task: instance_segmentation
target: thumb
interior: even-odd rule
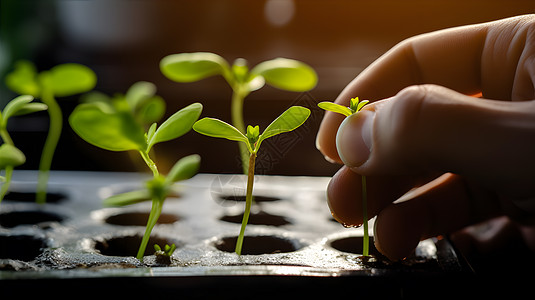
[[[532,185],[525,181],[535,176],[535,160],[529,159],[535,152],[535,143],[533,138],[535,131],[535,101],[511,102],[480,99],[464,95],[443,87],[434,85],[421,85],[406,88],[393,97],[369,105],[361,112],[345,119],[338,131],[336,140],[338,153],[344,164],[357,173],[365,175],[391,175],[422,174],[430,172],[450,172],[472,177],[494,186],[497,182],[501,186],[520,188],[518,193],[530,194],[534,191],[521,190]]]

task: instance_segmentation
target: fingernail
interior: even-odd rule
[[[360,166],[367,161],[371,152],[373,140],[373,123],[375,112],[366,110],[350,116],[345,119],[340,126],[337,133],[336,142],[338,153],[344,164],[350,167],[356,167]]]

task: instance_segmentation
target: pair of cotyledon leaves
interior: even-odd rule
[[[245,134],[243,133],[233,126],[218,119],[210,118],[204,118],[200,120],[193,125],[193,129],[200,133],[208,136],[226,139],[245,143],[250,153],[257,153],[260,148],[261,143],[266,139],[275,135],[291,131],[299,127],[306,121],[310,114],[310,110],[304,107],[298,106],[292,106],[284,112],[278,117],[260,134],[259,126],[254,126],[249,125]]]
[[[318,106],[323,109],[344,115],[347,117],[360,111],[365,105],[369,103],[369,100],[364,100],[360,101],[358,96],[350,99],[350,106],[348,107],[331,102],[326,101],[324,102],[319,103]]]
[[[0,126],[2,130],[6,130],[8,120],[11,116],[22,115],[47,109],[47,104],[32,102],[35,97],[43,97],[44,92],[54,96],[64,97],[86,92],[94,88],[96,84],[96,75],[91,69],[81,64],[71,63],[62,64],[54,67],[49,70],[38,73],[35,66],[30,61],[20,61],[15,64],[15,70],[8,74],[5,79],[6,86],[12,90],[22,95],[9,102],[4,109],[0,118]],[[16,166],[25,162],[25,155],[18,149],[12,145],[5,143],[0,146],[0,165],[1,169],[5,168],[7,165]]]
[[[203,106],[199,103],[194,103],[182,109],[175,113],[159,126],[154,122],[150,127],[146,134],[142,126],[135,120],[131,112],[123,110],[115,110],[101,103],[95,103],[87,103],[79,105],[73,112],[69,118],[70,125],[77,134],[89,143],[106,150],[115,151],[123,151],[134,150],[146,152],[148,153],[155,144],[171,140],[180,137],[189,131],[194,123],[200,116]]]
[[[45,90],[54,96],[61,97],[69,96],[89,91],[95,87],[97,79],[94,72],[89,68],[81,64],[71,63],[61,64],[54,67],[49,70],[38,73],[34,65],[28,61],[18,61],[15,66],[15,70],[7,75],[5,81],[7,86],[12,90],[22,95],[31,95],[35,97],[42,97]]]
[[[35,112],[46,110],[47,106],[42,103],[32,102],[35,97],[28,95],[21,95],[10,101],[0,113],[0,130],[7,131],[7,123],[10,117],[15,116],[23,115]],[[26,159],[22,151],[21,151],[13,145],[9,144],[5,142],[0,147],[0,170],[4,169],[8,166],[16,167],[24,163]]]
[[[164,57],[160,63],[160,68],[163,74],[172,80],[179,82],[192,82],[216,75],[222,75],[232,87],[237,83],[241,86],[247,88],[247,93],[262,88],[266,83],[280,89],[300,92],[312,89],[317,84],[317,76],[314,70],[306,64],[296,60],[284,58],[278,58],[262,62],[257,65],[249,71],[247,63],[244,59],[237,59],[232,66],[223,58],[217,54],[206,52],[197,52],[193,53],[186,53],[174,54]]]

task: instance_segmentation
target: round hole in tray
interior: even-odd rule
[[[10,191],[4,196],[4,201],[23,202],[36,202],[36,192],[22,192]],[[61,193],[57,193],[51,192],[53,193],[47,193],[46,198],[46,203],[51,203],[55,204],[63,202],[68,199],[67,195]]]
[[[142,236],[136,235],[132,236],[127,236],[115,237],[103,240],[98,240],[95,245],[95,249],[98,250],[101,254],[109,256],[136,256],[140,245],[142,240]],[[149,242],[145,251],[145,255],[151,255],[155,253],[154,246],[156,244],[160,245],[163,248],[166,244],[170,245],[174,243],[178,247],[180,246],[175,242],[171,241],[167,239],[156,236],[150,236]]]
[[[257,225],[280,226],[291,224],[285,217],[277,215],[270,214],[265,212],[259,212],[257,213],[250,213],[248,224]],[[227,222],[241,224],[243,217],[243,213],[236,215],[226,215],[220,218],[220,220]]]
[[[43,239],[28,235],[12,235],[4,236],[0,235],[0,259],[11,259],[25,261],[33,261],[36,257],[42,253],[42,249],[46,247],[46,243]]]
[[[245,236],[244,238],[241,255],[258,255],[265,254],[284,253],[296,251],[299,247],[295,243],[288,239],[280,237],[270,236]],[[225,237],[215,242],[215,247],[219,250],[226,252],[235,252],[237,237]]]
[[[146,226],[149,216],[149,212],[126,212],[112,215],[106,218],[105,221],[106,223],[114,225],[127,226]],[[162,213],[158,219],[157,224],[169,224],[177,222],[180,218],[178,216],[170,214]]]
[[[21,225],[34,225],[47,222],[62,222],[64,218],[57,214],[51,212],[35,210],[29,210],[27,211],[13,211],[2,213],[0,215],[0,226],[7,228],[12,228]]]
[[[362,254],[363,244],[363,237],[357,236],[353,237],[349,237],[337,239],[330,242],[330,246],[338,251],[355,254]],[[383,256],[375,247],[372,238],[370,238],[369,247],[369,254],[376,256]]]
[[[246,196],[244,195],[222,195],[220,199],[228,201],[245,202],[246,200]],[[281,200],[281,199],[277,197],[263,196],[259,196],[255,195],[254,197],[254,201],[258,203],[265,202],[272,202]]]

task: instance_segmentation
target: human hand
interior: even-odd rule
[[[335,218],[342,223],[357,225],[363,222],[360,210],[360,174],[367,176],[368,216],[377,215],[375,226],[375,244],[380,251],[394,261],[409,255],[421,239],[457,231],[469,225],[504,214],[525,222],[533,221],[535,213],[535,87],[535,15],[526,15],[493,22],[449,29],[413,37],[400,43],[381,57],[355,78],[337,98],[336,103],[347,106],[350,98],[357,96],[361,99],[379,100],[368,105],[359,113],[345,119],[340,115],[327,111],[317,136],[317,147],[328,159],[346,164],[330,181],[328,189],[329,204]]]

